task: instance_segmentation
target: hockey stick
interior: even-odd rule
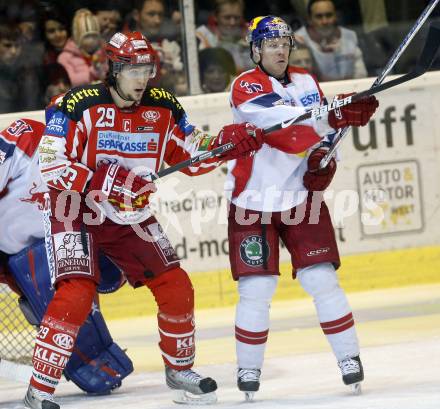
[[[372,86],[373,87],[380,85],[399,59],[414,37],[416,35],[440,0],[431,0],[431,1],[421,14],[405,37],[403,41],[395,51],[380,75],[377,77]],[[321,169],[327,166],[334,155],[337,149],[348,132],[351,127],[345,127],[337,134],[325,156],[322,159],[319,166]]]
[[[430,68],[440,46],[440,22],[436,22],[431,24],[425,45],[413,70],[410,72],[392,80],[378,85],[369,89],[352,95],[340,100],[334,100],[331,104],[322,106],[311,110],[294,119],[284,121],[280,123],[264,129],[264,133],[269,133],[292,125],[310,118],[320,118],[323,114],[354,102],[366,97],[371,96],[395,86],[400,85],[424,74]]]
[[[32,367],[27,365],[14,363],[15,362],[8,361],[0,358],[0,377],[10,380],[26,383],[28,383],[32,375]]]
[[[331,104],[322,106],[308,111],[298,117],[291,119],[263,129],[265,135],[275,131],[288,128],[302,121],[312,118],[316,119],[321,117],[324,114],[341,107],[364,98],[378,93],[416,78],[422,75],[430,68],[440,46],[440,22],[431,24],[425,45],[414,69],[408,73],[385,83],[380,84],[367,90],[352,95],[340,100],[334,100]],[[230,150],[235,146],[231,143],[228,143],[212,150],[201,154],[179,163],[150,176],[154,180],[165,176]]]
[[[184,168],[189,167],[195,164],[211,158],[218,155],[230,150],[235,146],[231,142],[220,146],[210,151],[201,154],[179,163],[175,165],[160,171],[156,174],[151,174],[150,177],[154,180],[165,176],[180,170]]]

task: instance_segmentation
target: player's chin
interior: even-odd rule
[[[144,91],[145,93],[145,88],[138,88],[133,90],[132,95],[133,100],[138,101],[142,98]]]

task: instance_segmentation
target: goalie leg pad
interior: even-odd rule
[[[82,326],[80,330],[73,354],[64,372],[66,378],[71,380],[80,388],[90,394],[107,394],[117,387],[121,386],[122,380],[133,371],[133,365],[131,360],[126,354],[118,345],[114,343],[106,325],[103,317],[96,303],[94,303],[91,312]]]
[[[100,281],[97,290],[99,294],[106,294],[111,293],[116,291],[126,283],[126,279],[124,275],[118,267],[109,259],[102,254],[101,253],[99,259]]]
[[[15,255],[10,256],[8,266],[13,278],[23,295],[20,299],[20,306],[25,316],[32,325],[39,325],[49,303],[53,297],[54,291],[51,285],[50,275],[48,266],[44,238],[35,243]]]
[[[133,371],[132,362],[121,348],[113,342],[101,313],[95,305],[79,332],[75,349],[64,373],[67,378],[72,380],[77,386],[88,393],[95,394],[104,394],[121,385],[122,380]],[[44,240],[40,240],[16,255],[10,257],[8,265],[14,279],[23,295],[20,300],[20,306],[25,316],[32,325],[39,325],[55,292],[51,287],[50,275],[47,262]],[[100,275],[105,278],[107,270],[103,270]],[[117,274],[111,274],[111,276],[118,280]]]

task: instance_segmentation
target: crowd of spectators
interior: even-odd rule
[[[152,84],[167,87],[179,96],[188,94],[188,70],[198,69],[194,64],[185,62],[185,47],[181,13],[178,0],[71,0],[67,2],[35,0],[16,0],[12,2],[0,0],[0,113],[42,109],[54,95],[64,92],[71,87],[105,80],[108,68],[102,46],[117,31],[139,30],[151,41],[158,54],[159,64],[158,75]],[[377,76],[414,21],[427,4],[428,0],[413,1],[409,0],[269,0],[257,2],[253,0],[194,0],[196,25],[194,36],[197,42],[201,90],[206,93],[226,91],[237,74],[254,66],[249,56],[249,46],[246,40],[246,22],[258,15],[279,15],[294,28],[297,46],[290,56],[290,63],[308,69],[321,81],[328,81]],[[414,62],[423,41],[423,30],[396,66],[394,73],[406,72]]]

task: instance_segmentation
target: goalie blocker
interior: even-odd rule
[[[107,394],[121,385],[123,379],[133,371],[133,365],[131,360],[121,348],[113,341],[96,301],[93,308],[79,332],[76,344],[70,359],[63,373],[67,379],[72,381],[81,389],[90,394]],[[51,283],[44,242],[43,238],[15,255],[9,257],[8,266],[8,272],[12,277],[13,285],[20,293],[19,305],[24,315],[31,325],[38,326],[54,293]],[[100,268],[103,273],[98,291],[104,293],[115,291],[125,282],[119,270],[105,257],[100,257]],[[45,356],[41,356],[41,362],[44,366]],[[11,277],[7,280],[10,285]]]

